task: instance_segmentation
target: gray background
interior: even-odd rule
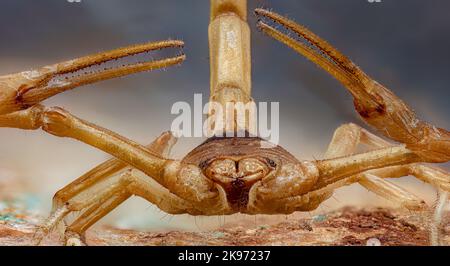
[[[12,73],[134,43],[171,38],[179,38],[185,41],[188,60],[180,67],[117,79],[79,88],[47,100],[44,104],[62,106],[78,116],[101,125],[142,143],[147,143],[161,132],[169,129],[174,116],[170,114],[171,105],[177,101],[193,102],[193,93],[209,93],[209,67],[207,29],[209,18],[209,2],[204,0],[162,1],[138,0],[84,0],[80,3],[69,3],[64,0],[35,1],[31,0],[1,0],[0,8],[0,73]],[[371,76],[392,90],[414,108],[419,116],[441,127],[450,128],[449,116],[450,82],[450,2],[446,0],[385,0],[381,3],[370,3],[365,0],[321,0],[265,1],[249,1],[250,8],[268,7],[305,25],[346,54]],[[346,122],[362,123],[354,112],[351,98],[341,85],[326,73],[284,46],[264,36],[254,28],[255,18],[250,14],[250,24],[252,29],[253,95],[257,101],[280,101],[281,144],[299,158],[309,159],[322,157],[335,128]],[[102,152],[81,143],[51,136],[39,131],[34,132],[0,128],[0,178],[13,175],[27,185],[27,189],[39,198],[38,210],[48,211],[53,193],[109,156]],[[133,199],[109,216],[110,220],[124,227],[166,227],[203,228],[210,225],[220,225],[237,218],[219,217],[213,224],[207,218],[171,217],[168,223],[165,215],[155,210],[142,200]],[[384,201],[355,185],[341,190],[317,211],[322,212],[347,204],[388,204]],[[394,181],[425,197],[430,203],[434,198],[434,190],[410,177]],[[174,157],[179,158],[202,141],[202,139],[181,139],[174,152]],[[245,218],[258,223],[258,218]]]

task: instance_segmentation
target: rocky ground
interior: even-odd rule
[[[130,230],[123,230],[110,227],[103,227],[91,229],[87,235],[86,240],[88,245],[193,245],[324,245],[328,246],[341,245],[357,246],[362,245],[429,245],[429,233],[427,229],[426,217],[422,214],[382,208],[370,209],[345,208],[325,215],[320,215],[307,219],[287,219],[282,222],[269,225],[227,225],[220,229],[202,232],[186,232],[180,231],[158,232],[142,232]],[[35,228],[40,218],[15,209],[3,208],[0,212],[0,245],[30,245]],[[444,245],[450,245],[450,214],[446,214],[443,225],[444,237],[443,241]],[[58,237],[54,235],[45,241],[45,245],[62,245]]]
[[[327,246],[346,245],[356,246],[363,245],[430,245],[429,237],[428,218],[426,213],[415,213],[397,209],[379,208],[352,208],[348,207],[342,209],[311,217],[297,216],[290,216],[286,219],[274,217],[270,219],[258,219],[258,223],[249,223],[248,220],[229,222],[217,229],[198,232],[157,230],[146,232],[120,229],[109,226],[95,227],[89,230],[86,236],[87,245],[157,245],[161,246],[182,245],[323,245]],[[36,227],[44,218],[33,212],[36,208],[36,199],[25,193],[17,193],[17,191],[27,191],[13,178],[8,179],[2,178],[0,184],[0,246],[7,245],[31,245]],[[450,246],[450,213],[445,213],[442,225],[442,244]],[[43,245],[62,245],[64,242],[54,233],[44,241]]]

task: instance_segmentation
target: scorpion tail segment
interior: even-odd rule
[[[4,114],[25,109],[50,97],[59,93],[84,85],[94,83],[100,81],[128,75],[140,72],[163,68],[178,64],[185,60],[185,56],[182,51],[183,41],[169,40],[168,41],[154,42],[130,46],[79,58],[65,62],[44,67],[38,70],[34,70],[6,76],[0,77],[0,114]]]
[[[372,79],[350,60],[327,42],[303,26],[276,13],[263,9],[256,9],[255,12],[259,20],[258,27],[266,34],[290,47],[298,53],[306,57],[341,82],[353,96],[356,109],[365,122],[377,129],[388,138],[407,144],[409,148],[415,151],[428,161],[445,162],[450,160],[450,133],[444,129],[438,129],[431,125],[418,119],[414,113],[405,103],[386,88]]]

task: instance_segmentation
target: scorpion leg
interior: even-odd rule
[[[378,130],[387,137],[396,141],[406,144],[408,149],[412,150],[428,161],[439,162],[446,162],[450,160],[450,132],[444,129],[436,127],[417,118],[413,111],[400,99],[389,90],[371,78],[345,56],[324,40],[306,28],[276,13],[262,9],[256,9],[255,12],[259,19],[258,26],[263,32],[293,49],[313,62],[333,76],[344,85],[354,98],[354,106],[364,121]],[[278,30],[278,26],[288,32],[287,34]]]
[[[359,173],[345,178],[329,180],[325,183],[319,179],[315,189],[308,193],[292,197],[275,199],[276,203],[271,202],[275,206],[284,206],[276,211],[284,213],[290,213],[294,211],[314,210],[320,203],[329,198],[335,189],[358,182],[366,188],[379,195],[397,203],[411,210],[423,210],[426,206],[423,200],[399,187],[381,178],[395,178],[405,176],[412,175],[423,181],[424,181],[441,190],[450,191],[450,174],[444,170],[438,168],[416,163],[406,163],[399,165],[386,167]],[[351,156],[355,151],[359,143],[363,143],[373,148],[382,150],[392,145],[390,143],[354,124],[346,124],[337,129],[326,153],[324,158],[337,158],[343,156]]]
[[[97,202],[79,216],[76,221],[65,230],[64,235],[65,244],[68,246],[75,246],[86,245],[86,241],[84,233],[91,226],[96,222],[114,209],[129,198],[132,196],[126,189],[115,194],[110,197],[103,200]]]
[[[149,201],[167,212],[173,213],[178,212],[183,212],[181,206],[187,206],[189,204],[172,194],[148,177],[136,170],[133,170],[124,163],[116,159],[112,159],[95,168],[58,192],[54,198],[54,205],[52,213],[45,223],[39,228],[35,236],[36,243],[38,243],[60,222],[69,214],[76,211],[84,211],[72,225],[81,224],[81,220],[89,223],[81,227],[86,229],[102,217],[108,213],[132,195],[141,195]],[[169,133],[164,133],[148,147],[155,153],[167,156],[171,147],[175,141],[174,137]],[[71,226],[65,233],[66,239],[83,234],[85,230],[81,231]],[[139,190],[134,188],[131,184],[139,181],[140,188],[145,188],[145,193],[138,194]],[[88,218],[93,215],[97,219]],[[117,175],[120,171],[122,174]],[[146,180],[145,185],[143,180]]]
[[[35,236],[35,240],[38,242],[56,226],[70,211],[65,204],[80,193],[92,187],[102,181],[112,176],[130,168],[127,164],[117,159],[112,158],[99,165],[77,179],[56,193],[53,199],[53,206],[52,211],[45,223],[44,223],[39,227]],[[149,145],[146,147],[150,150],[163,156],[168,156],[170,150],[177,140],[170,132],[165,132]],[[26,109],[25,112],[29,112]]]
[[[73,138],[104,151],[112,155],[122,161],[142,171],[175,194],[187,200],[191,200],[202,206],[216,203],[218,199],[218,192],[213,182],[204,177],[201,171],[196,165],[184,164],[176,160],[167,159],[149,150],[143,146],[113,132],[77,118],[61,108],[57,107],[47,108],[46,107],[35,108],[36,113],[25,110],[9,115],[15,115],[19,114],[24,116],[29,115],[28,119],[23,119],[27,123],[35,125],[34,128],[40,128],[49,133],[56,136]],[[192,182],[189,186],[182,182],[178,181],[178,171],[183,171],[183,175],[189,175]]]
[[[58,208],[45,224],[47,231],[38,231],[34,239],[38,244],[48,233],[49,228],[53,227],[71,213],[77,212],[81,212],[73,222],[67,222],[70,224],[65,230],[64,234],[66,242],[71,238],[82,237],[86,230],[131,196],[135,195],[145,199],[165,212],[173,214],[179,214],[188,212],[194,214],[198,213],[192,204],[182,199],[171,193],[153,180],[138,170],[131,169],[119,175],[112,176],[87,189],[82,191],[70,200],[64,202],[62,206]]]
[[[145,173],[147,178],[156,182],[162,187],[173,193],[172,197],[187,204],[194,204],[196,208],[188,211],[189,213],[197,214],[218,208],[219,212],[223,206],[221,196],[215,184],[204,176],[198,166],[190,164],[185,164],[179,161],[167,159],[132,141],[115,133],[80,119],[72,115],[68,112],[59,107],[47,108],[43,107],[32,117],[23,120],[35,122],[37,128],[41,127],[45,131],[56,136],[73,138],[104,151],[133,167]],[[50,219],[50,225],[65,217],[67,212],[74,210],[81,210],[100,200],[101,193],[94,193],[94,197],[84,197],[81,202],[77,201],[77,196],[64,205],[69,204],[70,208],[59,210],[55,210],[54,215]],[[146,197],[151,197],[147,194],[152,194],[152,190],[139,191],[136,187],[132,192],[136,194],[141,193]],[[129,178],[124,177],[126,181],[120,180],[114,183],[129,181]],[[165,210],[164,206],[157,205],[162,209]],[[122,188],[124,188],[124,183],[120,183]],[[168,212],[172,211],[169,206]],[[131,182],[138,182],[132,179]],[[171,203],[176,200],[170,200]]]
[[[0,116],[0,127],[16,128],[30,130],[34,130],[39,128],[42,124],[41,115],[44,110],[44,106],[40,105],[41,104],[37,104],[27,109],[6,114]]]
[[[411,175],[437,188],[442,194],[450,192],[450,174],[444,170],[439,168],[421,164],[405,164],[407,165],[394,166],[368,171],[359,175],[354,176],[325,188],[323,193],[330,192],[339,187],[357,182],[366,188],[382,197],[398,203],[405,208],[412,210],[424,210],[427,206],[424,201],[407,191],[381,178],[396,178]],[[327,158],[331,157],[344,156],[353,153],[356,149],[358,144],[361,142],[374,148],[381,148],[393,145],[364,129],[354,124],[346,124],[337,129],[326,153]],[[433,220],[430,222],[431,232],[431,244],[438,245],[440,237],[438,228],[441,222],[442,214],[439,210],[438,206],[434,210]],[[314,194],[319,192],[315,190]]]
[[[141,197],[156,205],[160,209],[167,213],[174,214],[180,214],[184,213],[197,214],[199,213],[191,204],[170,193],[154,182],[142,173],[136,170],[132,170],[125,173],[122,178],[130,183],[123,187],[122,190],[109,195],[98,201],[94,204],[89,206],[72,224],[68,226],[65,232],[66,240],[67,242],[71,236],[82,236],[86,230],[131,196],[134,195]]]
[[[118,173],[121,171],[130,169],[127,164],[115,158],[112,158],[100,164],[57,192],[54,197],[54,201],[53,210],[58,209],[62,203],[67,201],[82,191],[85,190],[106,178]],[[171,149],[176,142],[176,138],[169,132],[165,132],[150,144],[146,146],[149,150],[166,158],[169,154]]]
[[[346,124],[337,129],[325,155],[325,158],[335,158],[350,155],[355,152],[357,146],[361,143],[365,144],[373,148],[380,149],[392,146],[392,144],[362,128],[354,124]],[[430,184],[438,189],[446,191],[450,191],[450,174],[442,169],[422,164],[413,163],[411,164],[407,164],[368,171],[373,174],[378,173],[383,176],[387,177],[389,176],[396,177],[412,175],[425,182]],[[350,177],[351,180],[354,177]]]
[[[97,202],[79,216],[74,223],[67,228],[64,232],[64,240],[66,246],[85,246],[86,242],[85,231],[90,227],[96,222],[116,208],[118,206],[131,197],[131,194],[126,190],[118,191],[110,197],[103,200]]]
[[[445,191],[438,191],[438,198],[434,207],[435,207],[435,211],[433,217],[435,222],[431,225],[430,235],[431,243],[434,246],[445,245],[442,241],[441,236],[440,238],[442,227],[442,221],[443,213],[445,210],[445,208],[449,198],[449,192]]]

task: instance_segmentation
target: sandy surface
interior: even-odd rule
[[[88,231],[86,238],[87,245],[211,245],[340,245],[429,245],[429,235],[425,214],[407,212],[399,210],[377,208],[370,209],[345,208],[325,215],[320,215],[307,219],[291,219],[270,225],[227,225],[220,229],[202,232],[186,232],[180,231],[158,232],[143,232],[105,227],[95,228]],[[42,218],[11,209],[3,209],[0,213],[0,245],[30,245],[36,226]],[[444,220],[443,227],[444,236],[443,241],[445,245],[450,245],[450,214],[447,213]],[[56,233],[45,240],[44,245],[59,245],[63,244]]]
[[[340,245],[430,245],[428,222],[428,213],[416,213],[398,209],[378,208],[360,208],[349,207],[311,217],[298,216],[294,215],[288,218],[279,220],[275,217],[266,220],[260,219],[259,223],[250,223],[246,220],[236,220],[225,224],[217,229],[198,232],[157,230],[144,232],[144,231],[125,230],[107,226],[94,227],[87,232],[86,239],[87,245],[165,245],[169,246],[174,245],[323,245],[327,246]],[[15,179],[9,179],[10,183],[0,182],[0,245],[31,245],[36,226],[45,218],[33,212],[36,208],[34,198],[25,194],[19,196],[10,189],[14,187]],[[445,214],[442,225],[442,243],[450,246],[450,212]],[[42,244],[47,245],[63,245],[64,243],[58,233],[54,232]]]

